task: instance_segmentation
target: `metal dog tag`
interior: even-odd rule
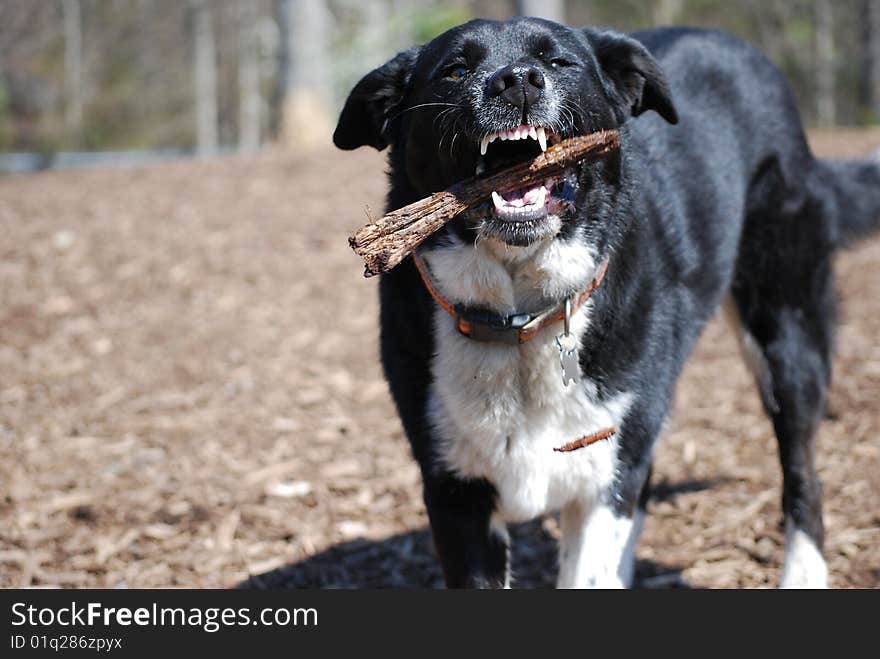
[[[560,359],[562,371],[562,379],[564,386],[568,386],[569,382],[578,383],[580,374],[578,355],[576,349],[567,350],[559,346],[560,354]]]
[[[563,385],[567,387],[571,383],[578,383],[580,379],[580,371],[576,340],[570,333],[570,317],[571,305],[570,300],[566,300],[565,305],[564,328],[564,334],[556,336],[556,343],[559,351]]]

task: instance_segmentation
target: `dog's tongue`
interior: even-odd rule
[[[549,191],[546,186],[542,185],[524,191],[522,190],[514,191],[501,196],[497,192],[493,192],[492,197],[495,207],[501,209],[508,207],[520,208],[534,205],[543,206]]]

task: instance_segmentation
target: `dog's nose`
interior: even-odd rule
[[[544,76],[540,70],[532,66],[521,64],[516,64],[502,67],[489,78],[488,85],[490,96],[500,96],[513,106],[525,110],[536,103],[541,97],[545,84]]]

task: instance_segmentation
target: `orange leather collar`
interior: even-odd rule
[[[547,327],[565,319],[565,302],[537,314],[515,314],[507,316],[469,310],[452,304],[439,293],[429,274],[428,268],[416,250],[412,255],[416,267],[426,288],[432,297],[443,310],[455,319],[458,331],[464,336],[479,341],[502,343],[510,345],[517,345],[526,343]],[[587,288],[572,300],[570,314],[573,315],[589,298],[604,278],[608,265],[607,259]]]

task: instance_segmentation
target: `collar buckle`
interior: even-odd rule
[[[490,313],[455,308],[458,331],[470,339],[481,342],[500,343],[508,345],[519,345],[522,341],[520,330],[533,320],[533,316],[529,314],[516,314],[508,316],[503,316]]]

